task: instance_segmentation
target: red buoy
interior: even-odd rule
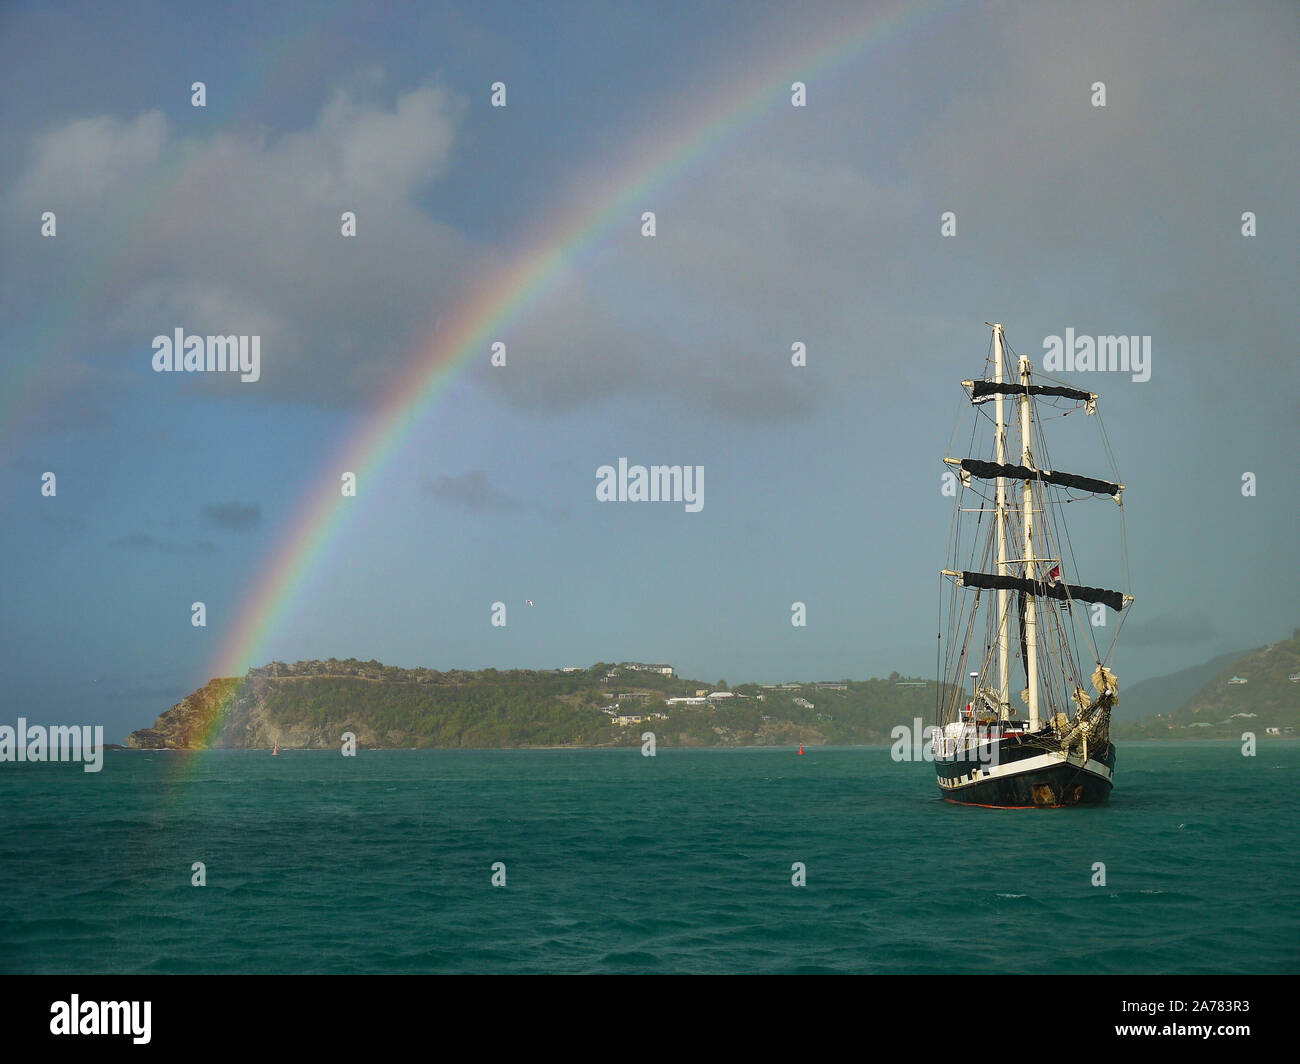
[[[798,756],[803,756],[804,752],[802,743],[800,743],[798,751]]]

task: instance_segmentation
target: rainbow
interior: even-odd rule
[[[503,328],[546,294],[569,265],[591,251],[610,229],[637,225],[645,203],[663,203],[672,184],[773,108],[790,105],[791,82],[805,81],[814,107],[818,77],[867,49],[895,41],[957,7],[957,0],[915,2],[868,9],[847,23],[833,25],[797,55],[757,64],[764,73],[751,75],[706,107],[682,106],[692,118],[625,166],[606,185],[603,193],[585,198],[556,215],[528,245],[532,249],[483,282],[451,320],[421,344],[387,396],[331,458],[299,507],[288,529],[252,583],[207,675],[232,678],[265,661],[262,654],[310,573],[320,565],[348,513],[349,500],[340,493],[340,472],[353,471],[361,488],[385,464],[440,397],[458,369],[475,357],[488,358],[489,346]],[[214,738],[222,722],[219,715],[203,738],[205,745]]]

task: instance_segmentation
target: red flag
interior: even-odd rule
[[[1051,582],[1056,582],[1060,580],[1060,567],[1059,564],[1050,569],[1048,576]]]

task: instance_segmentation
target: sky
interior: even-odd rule
[[[1108,370],[1057,374],[1096,393],[1124,491],[1130,607],[1114,667],[1130,683],[1287,637],[1300,622],[1295,558],[1300,397],[1293,345],[1300,176],[1300,9],[1292,3],[499,4],[396,5],[6,4],[0,11],[0,650],[2,719],[105,724],[109,740],[142,726],[208,679],[271,661],[347,657],[434,668],[543,668],[626,660],[665,662],[709,683],[934,674],[937,582],[952,516],[941,463],[964,404],[960,380],[982,375],[992,321],[1036,363],[1049,336],[1150,336],[1150,379]],[[259,376],[154,371],[154,337],[193,333],[259,337]],[[599,501],[598,469],[619,462],[703,467],[703,505]],[[1122,585],[1118,514],[1095,501],[1080,524],[1081,584]],[[1060,422],[1059,468],[1107,477],[1092,423]]]

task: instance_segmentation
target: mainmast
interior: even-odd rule
[[[998,637],[999,716],[1003,721],[1010,718],[1009,675],[1010,640],[1009,633],[1009,593],[1004,587],[997,591]],[[1008,568],[1006,479],[999,475],[996,480],[996,509],[997,573],[1001,576],[1010,575]],[[1006,436],[1003,394],[999,391],[996,397],[996,456],[999,466],[1006,466],[1005,446]],[[995,382],[1002,384],[1004,380],[1003,326],[999,323],[993,326],[995,343]]]
[[[1036,606],[1036,595],[1025,595],[1024,635],[1026,658],[1025,663],[1028,693],[1029,731],[1036,732],[1040,725],[1039,708]],[[1021,355],[1019,361],[1019,374],[1024,390],[1019,400],[1020,406],[1022,446],[1021,465],[1034,469],[1031,447],[1031,400],[1029,389],[1032,366],[1028,357]],[[1023,554],[1025,580],[1037,583],[1033,532],[1034,506],[1033,479],[1024,479],[1022,496],[1024,539]]]

